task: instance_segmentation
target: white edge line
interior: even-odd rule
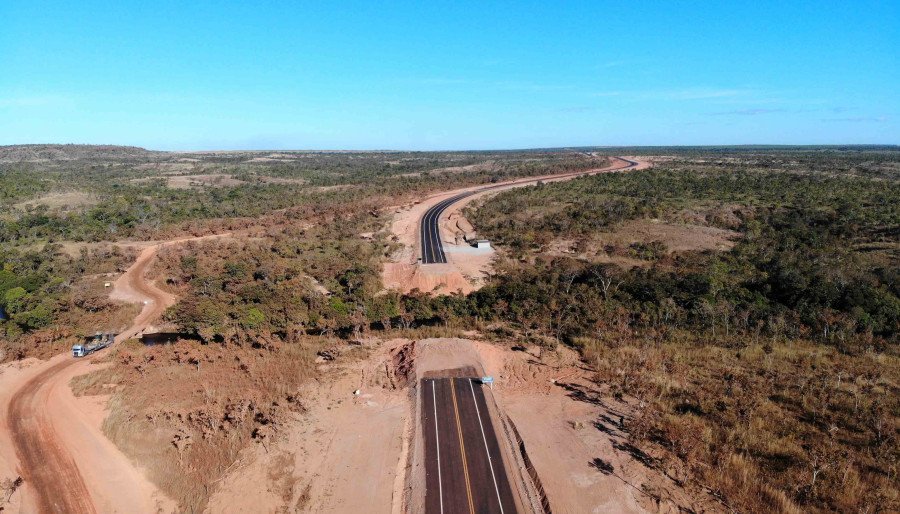
[[[437,245],[438,247],[438,258],[432,260],[436,260],[439,263],[441,263],[440,258],[440,241],[438,229],[439,217],[437,213],[436,205],[433,209],[436,210],[432,214],[433,223],[430,232],[432,243],[432,252],[434,258],[434,246]]]
[[[501,514],[503,514],[503,508],[498,487],[490,453],[489,452],[485,434],[479,409],[477,404],[477,400],[474,393],[474,388],[472,379],[469,379],[470,387],[472,394],[474,404],[475,402],[476,411],[482,435],[486,453],[488,458],[491,473],[496,492]]]
[[[443,209],[435,209],[434,213],[431,216],[432,223],[434,224],[434,242],[432,245],[432,249],[437,246],[437,260],[440,265],[444,262],[441,258],[441,250],[443,250],[441,242],[441,218],[440,214]]]
[[[422,243],[423,263],[425,264],[429,263],[427,258],[429,246],[430,238],[430,229],[428,225],[428,218],[430,214],[430,209],[426,211],[425,215],[422,220],[421,235],[422,233]]]
[[[433,401],[435,425],[435,431],[437,455],[438,471],[439,488],[440,510],[441,514],[444,512],[443,506],[442,483],[440,460],[440,448],[438,430],[435,384],[436,380],[432,380]]]
[[[440,255],[444,250],[444,246],[441,242],[441,215],[447,207],[445,206],[439,209],[435,209],[431,217],[434,223],[434,244],[437,245],[438,257],[437,259],[439,263],[444,262]]]

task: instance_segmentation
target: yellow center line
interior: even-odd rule
[[[452,398],[455,414],[461,451],[467,496],[470,509],[470,514],[475,514],[473,501],[469,478],[465,448],[458,409],[457,399],[455,392],[455,385],[454,380],[452,377],[450,380]]]

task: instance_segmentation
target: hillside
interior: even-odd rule
[[[14,145],[0,146],[0,162],[29,162],[83,160],[88,159],[104,160],[109,159],[123,159],[144,158],[162,155],[166,152],[151,151],[140,147],[109,145],[52,144],[29,144],[27,145]]]

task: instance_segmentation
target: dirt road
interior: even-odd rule
[[[46,404],[54,377],[76,362],[72,359],[64,358],[29,381],[13,396],[9,406],[9,428],[20,460],[22,477],[33,493],[37,509],[41,512],[96,512],[89,493],[74,461],[68,452],[54,443],[56,438],[53,428],[42,411]]]
[[[9,385],[17,390],[11,392],[6,416],[8,432],[18,463],[17,469],[24,479],[25,498],[19,503],[22,512],[80,513],[103,512],[171,512],[175,510],[175,503],[163,496],[125,456],[102,433],[103,406],[86,404],[91,400],[76,399],[69,387],[70,378],[92,371],[92,358],[75,359],[66,353],[43,363],[38,371],[18,384]],[[146,279],[146,273],[160,247],[211,237],[224,237],[218,235],[193,238],[184,238],[153,244],[143,249],[135,263],[117,280],[111,298],[145,305],[130,327],[117,337],[118,341],[129,339],[146,330],[177,299]]]

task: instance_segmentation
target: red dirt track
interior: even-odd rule
[[[39,512],[58,513],[92,513],[100,511],[141,512],[158,510],[165,499],[160,498],[138,470],[108,441],[99,429],[70,418],[72,399],[68,383],[72,376],[90,371],[92,358],[75,359],[68,355],[60,355],[47,362],[48,367],[26,382],[11,396],[8,408],[7,425],[19,464],[18,469],[30,494],[30,505]],[[145,275],[159,248],[197,238],[184,238],[156,244],[144,248],[136,261],[116,282],[114,298],[144,304],[142,309],[129,328],[117,337],[117,341],[129,339],[141,333],[169,307],[175,303],[176,298],[155,286]],[[91,492],[99,492],[99,497]]]
[[[21,464],[21,472],[26,483],[30,484],[35,492],[35,501],[40,512],[67,513],[91,513],[96,512],[90,495],[76,464],[68,451],[57,442],[56,434],[50,422],[46,418],[46,405],[53,379],[61,372],[80,361],[67,359],[42,372],[28,382],[12,398],[9,408],[9,427]]]

